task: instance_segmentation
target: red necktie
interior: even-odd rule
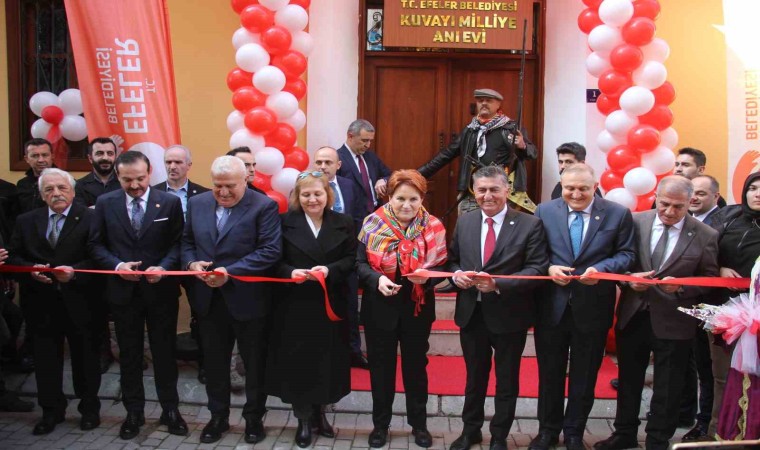
[[[367,205],[368,211],[372,212],[375,206],[371,189],[368,172],[362,155],[356,155],[359,163],[359,167],[362,179],[363,186],[367,199]]]
[[[489,260],[494,252],[496,240],[495,231],[493,227],[494,221],[491,217],[485,219],[488,226],[486,237],[483,250],[483,265],[485,265]]]

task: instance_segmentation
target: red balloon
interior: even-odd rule
[[[606,193],[613,189],[623,187],[624,185],[622,176],[618,175],[611,170],[607,170],[603,172],[600,178],[600,184],[602,188]]]
[[[628,133],[627,138],[627,142],[630,147],[642,153],[645,153],[654,150],[660,143],[660,134],[658,130],[649,125],[640,124],[633,127]]]
[[[578,17],[578,25],[581,31],[586,34],[590,33],[596,26],[603,24],[596,9],[587,8],[580,13]]]
[[[281,150],[284,155],[286,156],[290,153],[296,151],[306,151],[301,148],[296,146],[289,149],[287,149]]]
[[[598,98],[597,96],[596,106],[600,113],[604,115],[608,115],[614,111],[620,109],[619,102],[619,98],[612,98],[604,94],[600,94]]]
[[[58,106],[54,105],[48,105],[42,109],[41,113],[41,117],[47,122],[53,125],[58,125],[62,121],[64,117],[64,113],[62,109]]]
[[[631,45],[642,46],[650,43],[654,37],[656,28],[654,21],[647,17],[634,17],[622,27],[621,33],[624,41]]]
[[[598,9],[603,0],[582,0],[583,3],[589,8],[594,9]]]
[[[271,191],[271,176],[266,175],[259,172],[255,172],[254,177],[252,184],[257,188],[265,192]]]
[[[274,24],[274,12],[259,4],[247,6],[240,14],[240,22],[242,26],[252,33],[260,33],[270,27]]]
[[[309,157],[308,153],[303,150],[299,149],[294,149],[285,154],[285,160],[284,167],[288,168],[293,168],[300,171],[304,171],[308,168],[309,164]]]
[[[634,12],[633,17],[644,17],[648,18],[652,20],[656,20],[660,12],[660,3],[656,0],[634,0],[633,2]]]
[[[647,124],[652,126],[661,131],[669,127],[673,124],[673,114],[669,107],[664,105],[658,105],[656,104],[649,112],[639,117],[639,122],[642,124]]]
[[[299,78],[294,78],[292,79],[287,79],[283,91],[289,92],[295,96],[299,101],[306,95],[307,91],[307,86],[305,82]]]
[[[292,148],[296,142],[297,136],[296,130],[291,125],[283,123],[277,123],[275,129],[269,134],[265,138],[266,145],[272,147],[282,150]]]
[[[642,195],[638,196],[637,205],[635,211],[644,211],[651,210],[654,203],[656,199],[655,190],[654,190],[649,193]]]
[[[242,112],[246,112],[255,107],[263,106],[265,104],[267,96],[252,86],[239,87],[233,94],[232,99],[233,106],[238,110]]]
[[[292,41],[291,33],[285,28],[279,25],[275,25],[270,27],[261,33],[261,44],[271,55],[278,55],[286,51],[290,48]]]
[[[293,5],[297,5],[300,6],[306,10],[308,10],[308,9],[310,5],[310,0],[290,0],[289,4]]]
[[[598,87],[603,94],[616,99],[620,97],[624,91],[632,85],[632,80],[630,74],[622,73],[615,70],[608,70],[600,75],[598,82]]]
[[[245,115],[244,121],[246,128],[253,133],[263,135],[267,134],[275,130],[277,126],[277,121],[276,114],[268,108],[262,106],[258,106],[248,111]]]
[[[676,96],[675,90],[673,86],[669,81],[665,81],[661,86],[657,88],[652,90],[655,98],[655,103],[659,105],[669,105],[675,100]]]
[[[279,213],[287,212],[288,208],[288,202],[285,196],[278,192],[273,190],[268,190],[270,191],[266,191],[266,195],[271,199],[275,201],[278,205]]]
[[[236,13],[240,14],[247,6],[251,5],[255,5],[259,3],[258,0],[231,0],[231,4],[232,8]]]
[[[228,73],[227,80],[227,84],[229,89],[233,92],[242,87],[252,86],[252,74],[239,68],[235,68]]]
[[[610,150],[607,154],[607,163],[611,170],[622,177],[629,171],[637,167],[641,167],[641,159],[639,154],[629,147],[625,145],[621,145]]]
[[[643,53],[638,46],[627,44],[621,44],[613,49],[610,53],[610,63],[613,68],[621,72],[631,72],[640,66],[643,60]]]
[[[302,75],[305,71],[307,67],[307,61],[304,55],[299,52],[292,50],[290,50],[274,58],[272,65],[281,69],[287,78],[296,78]]]

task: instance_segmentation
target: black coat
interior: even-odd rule
[[[347,320],[343,315],[347,308],[343,287],[346,278],[353,270],[357,245],[352,218],[326,209],[318,238],[314,237],[303,212],[292,211],[282,215],[283,258],[277,268],[277,277],[290,278],[293,269],[307,269],[319,265],[325,265],[329,271],[326,281],[332,310],[344,320],[333,322],[327,316],[322,288],[316,281],[283,285],[275,298],[276,310],[267,371],[267,392],[280,397],[284,402],[304,404],[320,404],[335,403],[350,392],[350,364]]]

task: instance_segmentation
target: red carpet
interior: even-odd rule
[[[427,370],[429,378],[429,393],[444,395],[464,395],[465,379],[466,374],[464,361],[462,357],[443,356],[430,356]],[[538,394],[538,371],[536,357],[525,357],[521,359],[520,378],[520,396],[536,398]],[[610,379],[617,377],[617,367],[610,358],[605,357],[598,375],[595,391],[595,397],[601,399],[616,399],[616,391],[611,388],[609,384]],[[368,370],[352,368],[352,390],[367,391],[371,390]],[[399,361],[397,365],[396,392],[404,392]],[[488,389],[488,395],[493,396],[495,392],[495,376],[492,368]]]

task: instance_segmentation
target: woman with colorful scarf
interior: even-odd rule
[[[364,326],[372,387],[374,428],[369,436],[369,446],[375,448],[383,447],[387,441],[394,397],[397,359],[397,345],[401,346],[402,374],[406,396],[406,411],[416,444],[421,447],[432,446],[432,438],[426,427],[426,406],[428,397],[427,362],[428,340],[435,315],[434,281],[421,276],[410,275],[421,269],[435,270],[446,262],[446,239],[444,226],[438,219],[428,213],[421,204],[428,188],[426,181],[416,170],[401,170],[393,173],[388,182],[389,202],[365,218],[358,237],[357,270],[360,283],[363,288],[361,319]]]

